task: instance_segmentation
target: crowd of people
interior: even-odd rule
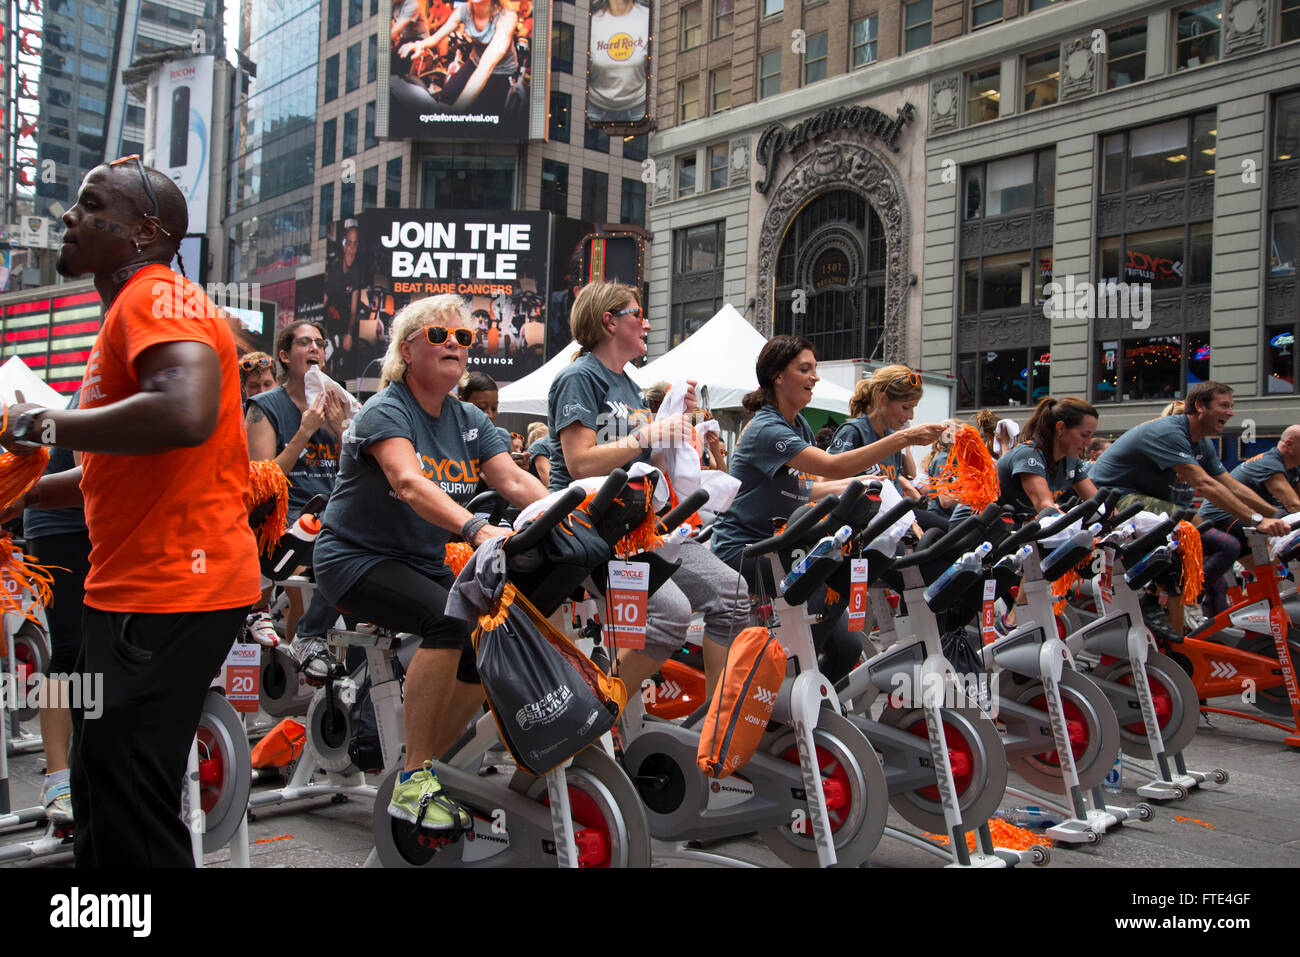
[[[645,355],[649,325],[634,287],[594,281],[581,289],[570,310],[570,331],[582,350],[549,387],[547,418],[517,436],[497,426],[498,388],[489,375],[466,368],[474,333],[463,299],[451,294],[417,300],[395,315],[379,391],[357,411],[331,388],[308,400],[307,373],[325,362],[326,332],[313,323],[293,322],[278,334],[273,354],[237,355],[230,331],[209,301],[196,321],[175,295],[204,296],[194,284],[175,285],[170,266],[186,228],[185,202],[170,179],[134,160],[99,167],[89,174],[71,211],[58,267],[66,276],[92,274],[107,312],[79,392],[66,409],[11,405],[0,444],[20,452],[55,446],[47,474],[8,511],[26,510],[28,539],[42,561],[63,566],[50,621],[55,670],[104,674],[104,715],[93,722],[55,711],[41,715],[49,768],[45,795],[52,819],[75,820],[78,865],[184,865],[190,862],[189,836],[179,819],[179,786],[204,694],[232,642],[243,632],[266,645],[278,642],[246,507],[250,461],[273,462],[289,480],[290,521],[317,495],[328,497],[314,551],[315,596],[309,608],[290,589],[284,636],[306,674],[320,678],[334,666],[324,635],[338,613],[420,636],[420,646],[405,676],[405,763],[389,808],[391,815],[434,830],[455,827],[459,811],[443,792],[432,767],[483,703],[468,622],[448,614],[446,545],[455,537],[477,547],[508,532],[465,508],[478,492],[490,488],[520,508],[576,481],[651,462],[658,447],[698,447],[702,468],[725,470],[740,483],[733,503],[715,519],[710,542],[683,544],[677,571],[649,600],[645,648],[618,653],[619,675],[634,689],[684,644],[693,613],[704,617],[703,663],[709,694],[720,677],[729,643],[750,621],[750,595],[775,589],[743,551],[798,508],[867,475],[891,482],[913,502],[918,532],[959,519],[967,507],[928,488],[952,456],[954,422],[912,423],[924,386],[920,373],[900,364],[877,369],[854,389],[847,421],[815,435],[804,415],[819,379],[817,351],[808,340],[782,334],[767,341],[756,361],[757,390],[744,399],[748,421],[729,451],[715,431],[696,446],[696,424],[710,417],[688,382],[680,414],[658,416],[668,383],[642,390],[623,369]],[[1021,427],[984,409],[973,423],[997,463],[1001,503],[1028,517],[1107,487],[1163,515],[1199,500],[1210,610],[1226,603],[1226,576],[1242,554],[1245,526],[1280,535],[1286,527],[1274,513],[1300,511],[1300,425],[1288,428],[1278,445],[1227,473],[1212,445],[1234,414],[1231,388],[1203,381],[1178,406],[1108,442],[1097,435],[1101,414],[1080,396],[1044,397]],[[858,664],[862,644],[841,625],[815,626],[824,674],[835,681]],[[1170,602],[1168,618],[1152,594],[1147,611],[1154,626],[1179,631],[1181,602]],[[930,446],[918,467],[910,450]]]

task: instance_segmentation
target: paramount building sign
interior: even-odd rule
[[[894,152],[898,152],[898,140],[904,127],[915,118],[915,107],[909,103],[897,109],[893,118],[871,107],[831,107],[789,129],[779,123],[770,124],[761,134],[756,147],[757,161],[765,167],[764,178],[754,185],[760,193],[766,194],[771,187],[772,177],[779,154],[792,151],[817,138],[837,130],[848,130],[866,133],[880,140]]]

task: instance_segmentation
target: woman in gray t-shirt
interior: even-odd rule
[[[366,403],[344,435],[337,487],[324,513],[313,557],[319,589],[342,611],[393,630],[420,634],[422,643],[407,672],[404,685],[405,767],[394,789],[389,815],[433,829],[452,828],[456,811],[446,800],[428,762],[448,749],[482,703],[468,624],[445,613],[452,576],[444,562],[445,545],[455,532],[475,546],[507,532],[471,515],[465,508],[481,478],[520,508],[545,496],[544,486],[513,463],[507,442],[482,411],[451,394],[464,372],[470,340],[467,312],[459,295],[442,295],[414,302],[396,315],[382,373],[383,389]]]

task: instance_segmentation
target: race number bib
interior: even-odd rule
[[[997,582],[991,579],[985,582],[983,596],[981,624],[981,632],[983,643],[987,645],[995,641],[998,637],[995,625],[995,599]]]
[[[644,650],[646,637],[646,612],[648,599],[649,565],[644,563],[615,562],[609,562],[609,579],[607,595],[610,612],[607,627],[611,645],[624,649]]]
[[[868,560],[864,558],[850,559],[850,581],[847,631],[864,631],[866,622],[867,588],[869,578],[868,573]]]

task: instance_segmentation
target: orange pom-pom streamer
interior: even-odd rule
[[[474,552],[474,547],[464,542],[449,542],[445,547],[444,562],[458,577]]]
[[[1053,582],[1051,592],[1056,599],[1053,606],[1055,614],[1063,614],[1067,597],[1082,579],[1082,572],[1086,571],[1092,560],[1091,555],[1073,569]]]
[[[1203,553],[1201,538],[1195,526],[1186,521],[1180,521],[1175,531],[1182,560],[1182,573],[1181,580],[1183,605],[1194,605],[1199,598],[1204,584]]]
[[[244,503],[250,513],[264,503],[274,500],[276,505],[257,530],[257,541],[262,552],[269,555],[281,539],[287,527],[289,481],[281,469],[271,460],[250,461],[249,474],[249,493]]]
[[[0,538],[0,576],[17,581],[18,588],[13,592],[4,587],[0,587],[0,612],[15,612],[36,624],[41,624],[36,614],[39,607],[51,605],[53,597],[52,590],[53,578],[50,569],[55,568],[68,571],[60,566],[44,566],[37,564],[34,557],[17,550],[8,534],[2,534]],[[32,595],[32,599],[25,606],[22,600],[25,595]]]
[[[929,497],[947,496],[953,498],[978,512],[997,500],[1000,493],[996,464],[976,428],[963,424],[956,432],[951,450],[941,473],[930,482]]]
[[[11,505],[29,490],[43,475],[49,463],[50,450],[43,446],[28,454],[18,454],[7,450],[0,455],[0,501],[5,509]],[[0,431],[7,431],[7,408],[0,412]]]
[[[994,817],[988,821],[993,842],[996,847],[1018,850],[1027,850],[1035,845],[1052,846],[1051,839]],[[942,845],[948,845],[951,841],[945,836],[924,832],[925,836]],[[973,830],[966,833],[967,848],[974,852],[976,845],[976,835]]]

